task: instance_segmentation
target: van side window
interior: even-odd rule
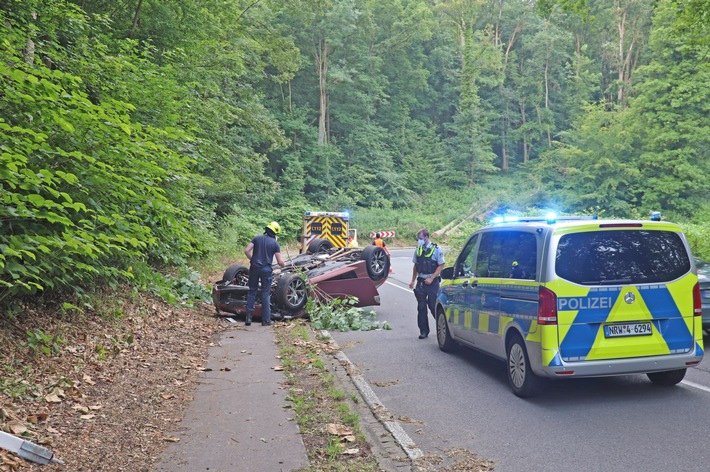
[[[482,277],[508,278],[535,279],[537,263],[537,241],[534,233],[519,231],[496,231],[483,233],[478,254],[476,269],[477,274]],[[515,272],[512,268],[516,267]]]
[[[462,250],[458,258],[455,270],[454,277],[475,277],[474,270],[475,250],[478,239],[478,235],[474,235],[467,243]]]

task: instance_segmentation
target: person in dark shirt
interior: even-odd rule
[[[527,277],[526,272],[522,269],[517,261],[513,261],[512,263],[511,270],[509,277],[510,278],[523,279]]]
[[[285,266],[276,237],[281,231],[280,225],[275,221],[266,225],[264,234],[254,237],[244,250],[245,255],[250,261],[249,279],[248,283],[249,289],[247,300],[245,325],[251,325],[256,296],[260,284],[261,285],[262,313],[261,317],[263,326],[271,325],[270,295],[273,271],[272,267],[274,256],[280,268]]]

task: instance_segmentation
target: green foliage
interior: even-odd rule
[[[710,261],[710,224],[706,222],[702,224],[681,223],[681,226],[687,238],[692,251],[695,256],[706,261]]]
[[[313,329],[333,329],[341,331],[359,330],[364,331],[378,329],[392,329],[385,320],[381,322],[376,320],[376,314],[371,311],[364,311],[363,309],[353,306],[357,304],[357,299],[353,297],[343,299],[340,298],[327,301],[315,301],[310,297],[307,303],[305,309],[311,321],[311,325]]]
[[[179,304],[191,306],[195,302],[211,302],[211,291],[200,282],[200,273],[189,267],[181,267],[176,274],[164,275],[144,263],[139,262],[129,268],[129,272],[132,276],[132,282],[137,289],[155,294],[167,302],[175,305]]]
[[[282,242],[296,238],[304,209],[349,210],[363,241],[371,230],[396,230],[398,242],[410,242],[422,226],[434,231],[474,213],[477,205],[514,209],[549,206],[576,212],[598,207],[612,215],[643,215],[657,209],[679,221],[690,218],[702,226],[710,179],[704,160],[710,147],[707,112],[710,84],[707,56],[707,0],[596,2],[582,0],[429,2],[424,0],[382,2],[371,0],[225,2],[189,0],[158,2],[38,0],[5,0],[0,15],[0,304],[6,314],[19,297],[69,289],[80,295],[94,284],[130,280],[173,301],[204,299],[204,292],[188,268],[164,281],[147,269],[136,277],[136,259],[154,267],[180,267],[221,249],[237,255],[268,220],[277,219],[284,229]],[[453,245],[470,229],[464,226],[451,236]]]
[[[35,331],[27,331],[27,344],[34,356],[41,354],[47,355],[54,354],[59,354],[61,349],[61,345],[67,343],[64,339],[56,335],[45,334],[42,330],[37,330]]]

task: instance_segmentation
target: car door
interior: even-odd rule
[[[476,283],[476,278],[474,273],[476,248],[478,240],[478,235],[474,234],[465,245],[458,257],[453,269],[453,281],[442,286],[442,297],[446,302],[446,313],[450,332],[454,338],[461,339],[472,342],[471,332],[470,334],[472,319],[472,299],[474,295],[474,287]]]
[[[495,231],[482,232],[475,260],[475,278],[471,285],[468,301],[472,314],[471,328],[467,331],[471,341],[483,350],[494,353],[498,334],[498,324],[499,320],[498,313],[500,302],[500,290],[501,278],[505,277],[507,270],[502,255],[503,231]]]

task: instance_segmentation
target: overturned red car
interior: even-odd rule
[[[338,298],[355,297],[358,301],[356,305],[360,307],[381,304],[378,289],[388,278],[390,266],[390,256],[379,246],[369,246],[362,248],[333,248],[329,240],[317,239],[309,244],[307,252],[287,260],[284,269],[274,265],[274,274],[271,288],[271,304],[272,318],[279,319],[303,316],[306,303],[309,297],[319,301],[326,301]],[[218,314],[225,312],[245,315],[248,286],[249,267],[237,264],[226,269],[222,279],[213,285],[212,298]],[[260,293],[257,293],[254,315],[261,316]]]

